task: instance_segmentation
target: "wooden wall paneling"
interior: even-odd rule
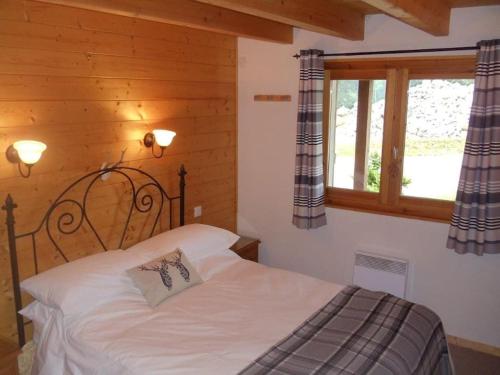
[[[162,59],[158,59],[104,55],[90,53],[50,51],[38,50],[34,55],[33,50],[7,47],[2,47],[2,53],[0,57],[0,73],[11,74],[26,74],[26,72],[37,75],[74,76],[86,76],[110,78],[132,78],[190,81],[221,82],[234,82],[236,67],[232,66],[204,64]]]
[[[188,33],[185,27],[114,15],[92,11],[61,6],[26,0],[20,4],[21,0],[1,0],[0,5],[0,19],[4,20],[17,21],[54,26],[62,26],[68,29],[80,29],[101,32],[105,32],[133,37],[144,37],[153,39],[170,41],[186,45],[198,45],[233,49],[235,45],[235,38],[224,34],[208,33],[202,30],[190,29]]]
[[[62,123],[68,126],[76,126],[93,121],[105,122],[114,121],[145,121],[153,124],[168,118],[179,118],[188,117],[193,114],[204,117],[209,116],[235,114],[236,107],[234,98],[230,99],[219,99],[180,99],[145,101],[37,101],[29,102],[19,101],[15,102],[5,101],[0,101],[0,114],[1,128],[6,125],[23,127],[32,125],[43,126],[48,126]]]
[[[190,168],[188,180],[190,190],[202,183],[200,173],[209,167],[222,165],[227,167],[216,171],[210,170],[214,175],[204,178],[211,178],[210,186],[203,186],[202,189],[211,189],[218,185],[211,184],[221,183],[234,185],[234,181],[231,177],[230,166],[235,163],[236,153],[233,146],[224,148],[169,156],[171,167],[166,168],[150,158],[126,162],[125,165],[145,170],[151,173],[172,190],[178,189],[178,181],[176,177],[178,164],[183,163]],[[82,175],[82,168],[77,169],[48,171],[47,173],[33,175],[29,184],[20,184],[17,175],[2,180],[2,190],[13,192],[14,196],[20,196],[24,197],[22,206],[18,207],[18,212],[26,208],[37,208],[37,201],[41,209],[47,207],[49,200],[54,198],[53,193]],[[106,186],[113,186],[114,181],[109,181]],[[47,197],[46,201],[41,200],[40,197]],[[57,172],[58,179],[52,178]],[[89,166],[85,166],[84,170],[90,170]]]
[[[231,177],[234,173],[234,156],[226,162],[207,167],[199,168],[191,168],[189,173],[193,173],[193,177],[189,180],[189,190],[187,196],[191,198],[203,199],[216,196],[220,198],[228,194],[227,190],[236,187],[231,181]],[[36,222],[38,212],[41,220],[42,215],[62,186],[57,187],[55,182],[50,189],[45,187],[37,189],[36,193],[29,197],[23,199],[16,211],[20,217],[24,216],[34,218],[30,221],[18,221],[17,228],[20,231],[27,231],[31,230]],[[112,179],[108,184],[98,183],[92,193],[93,201],[100,207],[104,209],[109,206],[113,206],[114,199],[110,198],[114,193],[123,190],[123,181],[121,180]],[[150,172],[170,191],[176,193],[178,184],[170,182],[176,179],[176,169],[166,173],[161,170],[155,170],[143,168],[146,171]],[[28,193],[24,189],[19,191],[10,189],[14,197],[21,197]],[[137,184],[147,182],[147,179],[137,179]],[[39,199],[43,196],[48,196],[48,199]],[[208,189],[208,185],[214,185],[212,189]],[[208,173],[213,173],[209,176],[204,176]]]
[[[102,239],[114,238],[118,240],[122,233],[116,228],[122,229],[126,221],[131,201],[131,196],[127,193],[122,193],[122,189],[118,187],[113,189],[108,197],[101,196],[89,203],[89,215],[99,234],[108,233]],[[208,215],[215,212],[225,211],[230,210],[234,202],[235,196],[235,191],[219,191],[217,195],[207,196],[203,193],[203,189],[196,189],[201,195],[190,194],[187,198],[187,208],[192,210],[195,205],[202,204],[206,206]],[[152,228],[155,215],[158,211],[159,205],[155,205],[152,211],[146,214],[138,213],[133,215],[130,222],[130,226]],[[84,236],[66,236],[54,231],[54,238],[62,239],[75,247],[66,250],[71,251],[85,251],[87,248],[78,248],[77,244],[80,243]],[[55,228],[55,224],[57,221],[58,215],[66,210],[74,213],[77,218],[78,211],[75,207],[68,204],[55,211],[51,219],[51,228]],[[49,239],[42,233],[39,237],[37,242],[41,249],[50,244]],[[48,206],[37,209],[28,209],[20,211],[23,215],[36,213],[46,207]],[[88,236],[92,237],[90,228],[84,225],[80,232],[87,232]],[[32,229],[37,222],[33,221],[30,226],[25,224],[26,230]],[[168,225],[168,214],[166,210],[162,213]],[[26,250],[30,250],[29,240],[26,244]],[[157,195],[153,188],[148,191]],[[109,199],[116,194],[115,199]]]
[[[159,79],[152,80],[146,79],[114,78],[72,77],[21,75],[0,74],[0,100],[18,100],[22,101],[31,100],[135,100],[198,99],[231,98],[234,94],[234,83],[170,81],[161,83]]]
[[[224,200],[224,196],[231,197],[230,190],[234,190],[235,186],[234,183],[227,183],[223,180],[230,180],[230,175],[235,172],[231,167],[232,162],[228,162],[220,165],[226,171],[215,171],[216,175],[207,183],[198,178],[192,179],[189,190],[188,199],[195,198],[194,203],[204,200],[213,199]],[[17,229],[22,232],[33,230],[36,223],[36,219],[40,216],[40,220],[50,202],[54,197],[54,192],[59,190],[53,189],[52,194],[44,188],[28,199],[23,200],[17,211],[19,217],[32,217],[33,221],[19,222]],[[128,199],[128,193],[124,193],[124,185],[105,185],[108,190],[97,186],[92,192],[92,201],[89,207],[96,207],[96,212],[100,209],[104,210],[115,205],[116,202]],[[172,180],[175,176],[174,173],[159,175],[158,173],[154,176],[159,178],[160,182]],[[177,185],[164,182],[163,184],[171,191],[176,191]],[[41,200],[36,197],[52,195],[50,199]],[[13,196],[22,196],[21,192],[15,192]],[[207,185],[213,185],[214,189],[207,189]],[[118,195],[118,199],[112,199],[111,195]],[[192,215],[188,211],[187,216]]]
[[[69,29],[58,26],[53,26],[21,22],[7,21],[0,22],[0,46],[18,48],[18,47],[49,51],[74,52],[115,55],[131,57],[140,56],[144,58],[170,60],[208,64],[233,65],[236,58],[234,48],[226,48],[197,45],[192,45],[188,48],[180,46],[178,42],[174,42],[143,37],[133,37],[111,33],[78,29]]]
[[[103,162],[117,162],[122,149],[127,148],[124,165],[142,169],[154,176],[174,195],[178,192],[177,169],[184,163],[187,171],[186,221],[205,223],[236,230],[236,39],[230,36],[131,18],[29,1],[1,0],[0,5],[0,149],[5,150],[14,140],[32,138],[46,142],[48,148],[28,179],[20,178],[16,166],[0,157],[0,200],[4,200],[7,193],[11,193],[19,207],[16,211],[16,228],[19,233],[32,230],[60,190],[82,175],[100,167]],[[118,242],[116,225],[124,221],[130,199],[126,187],[120,179],[113,178],[96,185],[90,210],[106,240]],[[15,320],[5,228],[5,212],[0,211],[0,335],[15,339]],[[157,127],[171,129],[178,134],[162,159],[155,159],[142,143],[143,134]],[[86,228],[82,228],[74,238],[62,238],[72,259],[100,250]],[[133,216],[126,239],[126,247],[144,237],[152,217]],[[40,265],[46,269],[62,263],[61,257],[52,250],[46,235],[41,234],[39,239],[41,248]],[[21,247],[21,276],[28,277],[33,273],[29,244],[23,243]],[[203,216],[194,219],[192,213],[196,205],[203,205]],[[168,228],[167,217],[161,216],[161,230]]]
[[[122,141],[116,147],[115,155],[114,159],[110,156],[109,147],[114,146],[110,143],[80,144],[75,144],[65,145],[61,143],[53,145],[49,143],[48,147],[52,149],[52,153],[43,156],[45,160],[38,163],[36,173],[33,167],[33,175],[40,173],[56,173],[62,169],[67,165],[74,169],[89,170],[98,168],[99,166],[92,168],[92,162],[86,158],[82,158],[82,155],[90,156],[106,162],[112,162],[117,160],[122,147],[127,147],[127,155],[140,155],[141,159],[151,157],[151,153],[150,149],[145,150],[141,143],[134,141],[126,142]],[[204,142],[205,141],[213,142],[215,148],[228,147],[235,147],[230,133],[221,133],[223,134],[201,135],[188,140],[177,147],[178,148],[182,146],[191,148],[195,151],[202,151],[204,146],[196,141]],[[0,168],[0,172],[3,176],[16,178],[18,174],[17,168],[9,163],[4,168]],[[166,152],[166,157],[168,157],[173,161],[176,154]],[[181,159],[185,159],[185,155],[181,155]],[[180,138],[177,142],[181,143]],[[64,162],[60,161],[64,158]]]

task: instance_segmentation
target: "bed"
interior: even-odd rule
[[[179,171],[179,194],[171,198],[153,177],[142,171],[123,166],[91,173],[73,183],[53,202],[36,231],[17,235],[13,227],[15,206],[11,198],[6,202],[9,242],[20,345],[25,345],[25,316],[33,325],[33,340],[35,347],[33,374],[49,375],[66,374],[268,374],[449,374],[453,373],[443,328],[439,317],[426,308],[381,292],[373,292],[353,286],[342,286],[296,273],[269,267],[242,259],[228,249],[239,237],[226,230],[199,224],[184,225],[185,169]],[[71,236],[76,225],[89,225],[104,252],[78,259],[41,273],[21,282],[19,278],[16,242],[19,238],[36,237],[38,230],[44,230],[62,202],[68,202],[67,192],[85,182],[81,201],[75,200],[81,220],[67,213],[57,213],[56,227]],[[125,271],[152,259],[162,252],[177,248],[182,250],[203,282],[167,298],[153,309]],[[131,184],[132,202],[125,228],[121,228],[117,250],[109,250],[86,214],[88,190],[100,182],[102,175],[118,174]],[[152,227],[147,239],[121,251],[130,219],[134,213],[152,215]],[[157,225],[164,211],[168,214],[170,230],[158,233]],[[49,235],[56,252],[68,261],[56,235]],[[35,301],[23,307],[21,289],[33,296]],[[149,181],[137,187],[131,173],[138,173]],[[153,189],[160,198],[159,210],[153,213]],[[174,218],[173,203],[180,206],[178,219]],[[34,254],[38,250],[33,239]]]

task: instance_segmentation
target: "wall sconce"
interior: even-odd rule
[[[172,141],[176,134],[175,132],[167,130],[161,129],[156,129],[151,132],[146,133],[144,137],[144,145],[147,147],[152,149],[152,155],[156,158],[162,158],[165,148],[170,145]],[[155,154],[154,149],[155,144],[159,145],[161,150],[159,155]]]
[[[18,168],[21,176],[26,178],[30,176],[32,166],[38,162],[47,147],[44,143],[36,141],[30,140],[22,140],[16,142],[8,147],[6,152],[6,156],[8,160],[12,163],[18,164]],[[27,173],[23,172],[21,164],[25,165],[27,169]]]

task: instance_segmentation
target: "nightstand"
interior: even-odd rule
[[[258,262],[260,240],[252,238],[241,236],[240,238],[230,249],[244,259],[256,262]]]
[[[8,341],[4,338],[0,338],[0,375],[18,375],[18,370],[17,357],[20,351],[18,345],[12,341]]]

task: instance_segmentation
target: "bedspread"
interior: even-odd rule
[[[289,335],[247,367],[240,374],[248,375],[261,374],[387,374],[395,375],[412,374],[452,375],[453,371],[449,358],[446,338],[440,318],[426,307],[398,298],[386,293],[369,291],[355,286],[348,286]]]

